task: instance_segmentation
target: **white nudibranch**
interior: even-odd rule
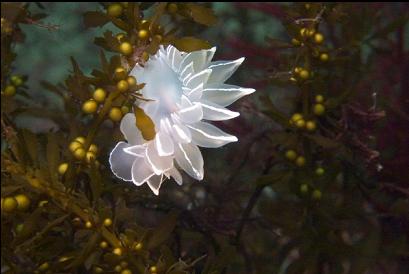
[[[119,142],[112,151],[109,159],[112,171],[116,176],[126,181],[131,181],[138,186],[147,183],[153,192],[158,196],[160,187],[165,178],[171,177],[181,186],[183,178],[177,169],[181,169],[196,180],[202,180],[204,175],[204,164],[202,154],[198,147],[216,148],[238,140],[235,136],[226,133],[210,123],[202,121],[218,121],[231,119],[237,117],[239,113],[224,108],[244,96],[253,93],[254,89],[241,87],[224,83],[234,73],[244,60],[244,57],[233,61],[211,61],[215,52],[216,48],[188,53],[182,52],[171,46],[165,48],[161,46],[156,55],[152,56],[143,68],[137,64],[129,74],[136,78],[139,83],[146,83],[141,92],[144,98],[149,100],[138,105],[153,120],[156,134],[154,139],[148,141],[143,138],[140,131],[136,126],[134,114],[129,113],[122,118],[120,128],[127,142]]]

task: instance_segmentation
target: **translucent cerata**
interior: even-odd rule
[[[225,83],[243,62],[244,58],[231,61],[212,61],[216,48],[188,53],[182,52],[172,46],[161,47],[158,51],[144,66],[136,65],[130,73],[140,83],[146,83],[141,92],[144,98],[149,99],[139,105],[154,123],[156,135],[152,140],[145,140],[137,126],[135,116],[132,112],[124,116],[119,126],[127,142],[119,142],[111,152],[109,160],[113,174],[123,180],[132,182],[138,186],[147,183],[151,190],[157,195],[164,180],[171,177],[181,186],[182,182],[181,169],[194,179],[202,180],[204,176],[204,161],[199,147],[217,148],[232,142],[239,141],[236,137],[225,132],[208,122],[232,119],[240,114],[225,108],[242,97],[254,92],[255,90]]]

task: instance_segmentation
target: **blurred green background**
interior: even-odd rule
[[[84,3],[52,2],[54,3],[43,3],[45,8],[43,12],[49,14],[42,22],[46,24],[58,25],[59,29],[50,31],[44,28],[28,25],[22,25],[23,30],[26,35],[26,39],[24,43],[18,45],[16,49],[18,56],[15,66],[20,74],[30,75],[29,84],[41,99],[47,99],[47,93],[43,92],[38,83],[43,79],[53,83],[63,82],[71,68],[70,56],[75,57],[84,71],[89,73],[94,68],[99,66],[98,47],[93,44],[93,38],[108,29],[119,32],[111,23],[101,28],[84,30],[82,15],[84,11],[103,10],[100,4],[92,2]],[[274,18],[257,10],[236,8],[233,3],[216,2],[211,4],[219,19],[218,25],[207,30],[201,36],[205,38],[220,49],[228,36],[234,36],[245,37],[257,45],[264,45],[265,35],[277,36],[282,29],[281,24]],[[33,3],[30,8],[33,12],[42,10]]]

